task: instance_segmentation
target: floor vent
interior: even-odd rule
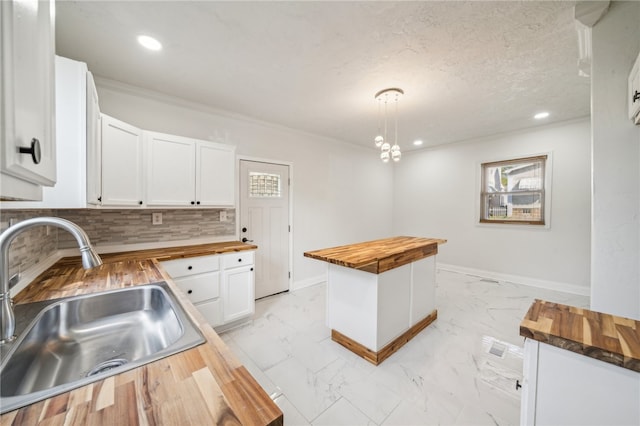
[[[498,342],[494,341],[491,346],[489,350],[489,353],[498,357],[503,358],[505,353],[506,348],[507,349],[506,345],[502,344]]]

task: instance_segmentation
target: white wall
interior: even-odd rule
[[[391,232],[391,204],[388,197],[392,190],[392,165],[380,163],[377,151],[285,128],[274,126],[240,117],[226,116],[201,106],[96,78],[101,111],[140,128],[201,139],[227,142],[236,146],[238,155],[292,163],[293,241],[293,274],[294,286],[308,284],[325,277],[326,263],[302,257],[305,251],[389,236]]]
[[[395,168],[394,233],[443,238],[449,242],[439,247],[439,263],[453,265],[461,269],[485,271],[483,275],[585,294],[589,294],[590,244],[590,136],[589,121],[585,119],[520,132],[435,148],[405,155],[400,167]],[[479,198],[479,163],[527,156],[546,152],[552,152],[552,191],[550,228],[513,225],[479,225],[478,220]]]
[[[592,71],[591,75],[593,175],[592,216],[592,234],[591,309],[632,318],[640,319],[640,129],[627,118],[627,83],[628,75],[640,49],[640,2],[612,2],[609,12],[592,29]]]

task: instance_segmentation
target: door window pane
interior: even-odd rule
[[[281,177],[277,174],[273,174],[254,172],[249,172],[249,197],[255,198],[258,197],[278,198],[282,196],[281,191]]]

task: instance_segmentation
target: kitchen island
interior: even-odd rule
[[[640,320],[621,317],[612,314],[536,299],[520,324],[520,335],[525,337],[521,412],[520,425],[526,425],[640,425]]]
[[[198,327],[207,341],[203,344],[145,365],[4,414],[0,418],[0,424],[31,425],[41,424],[70,425],[188,424],[193,425],[217,424],[242,425],[283,425],[282,412],[233,354],[217,334],[162,268],[159,261],[207,255],[255,250],[256,246],[239,242],[227,242],[192,246],[101,255],[105,264],[90,270],[83,270],[79,258],[63,258],[42,274],[14,298],[17,304],[85,294],[164,281]]]
[[[306,252],[303,256],[328,262],[327,287],[327,325],[331,330],[332,339],[376,366],[390,356],[436,319],[435,298],[435,259],[439,245],[447,241],[442,239],[424,238],[401,236]]]

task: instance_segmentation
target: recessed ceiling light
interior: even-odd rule
[[[140,35],[137,39],[140,44],[144,47],[150,50],[157,51],[161,50],[162,49],[162,45],[159,41],[152,37],[144,35]]]
[[[418,146],[422,145],[423,143],[423,141],[421,140],[415,140],[413,143],[413,145]]]
[[[543,119],[549,117],[550,113],[548,112],[541,112],[534,115],[534,119],[538,119],[536,120]]]

